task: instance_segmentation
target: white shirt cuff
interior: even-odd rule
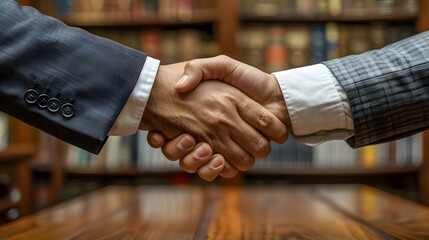
[[[316,145],[329,140],[344,140],[354,135],[353,121],[349,104],[345,93],[338,81],[324,64],[317,64],[308,66],[274,73],[273,74],[277,79],[282,90],[289,114],[291,122],[294,138],[300,143],[311,145]]]
[[[127,101],[111,129],[108,135],[111,136],[120,136],[131,135],[136,133],[140,124],[153,84],[160,64],[159,60],[147,57],[140,74],[137,82]]]

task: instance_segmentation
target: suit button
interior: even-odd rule
[[[54,113],[56,112],[60,109],[61,103],[57,98],[52,98],[50,99],[49,100],[47,106],[49,111]]]
[[[24,98],[27,103],[32,104],[36,102],[39,96],[39,95],[37,91],[33,89],[30,89],[26,91]]]
[[[74,115],[75,111],[75,109],[73,105],[69,103],[65,103],[67,104],[62,105],[61,109],[62,115],[66,118],[70,118]]]
[[[51,98],[46,94],[42,94],[38,97],[37,102],[38,106],[41,108],[46,108],[49,100]]]

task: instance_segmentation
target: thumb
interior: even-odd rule
[[[224,55],[214,57],[210,58],[198,59],[192,60],[187,63],[184,69],[184,73],[175,86],[176,91],[181,93],[190,91],[196,87],[203,80],[220,80],[225,81],[226,76],[230,75],[233,69],[234,64],[234,60]]]
[[[187,92],[193,89],[199,84],[202,79],[202,75],[200,71],[198,71],[198,69],[192,69],[192,70],[187,72],[186,69],[184,73],[177,83],[176,82],[175,88],[177,92],[182,93]],[[194,73],[192,73],[192,71],[193,70],[194,70]],[[191,71],[191,75],[190,73]]]

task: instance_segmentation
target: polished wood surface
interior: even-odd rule
[[[425,207],[400,198],[363,185],[302,185],[300,186],[212,187],[188,186],[153,186],[135,187],[115,186],[107,187],[89,194],[0,227],[0,239],[181,239],[364,239],[429,239],[429,209]]]

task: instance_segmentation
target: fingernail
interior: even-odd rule
[[[151,137],[151,141],[153,145],[158,145],[162,142],[162,138],[161,137],[157,135],[154,135]]]
[[[183,151],[190,148],[193,144],[193,141],[187,137],[183,137],[182,140],[181,138],[177,145],[178,148]]]
[[[193,156],[198,159],[201,159],[205,157],[209,154],[208,150],[206,149],[207,148],[202,146],[200,147],[194,152]]]
[[[210,163],[210,167],[213,167],[211,168],[216,169],[223,165],[223,161],[218,157],[214,158]]]
[[[181,86],[185,84],[188,78],[188,75],[183,75],[176,84],[176,87]]]

